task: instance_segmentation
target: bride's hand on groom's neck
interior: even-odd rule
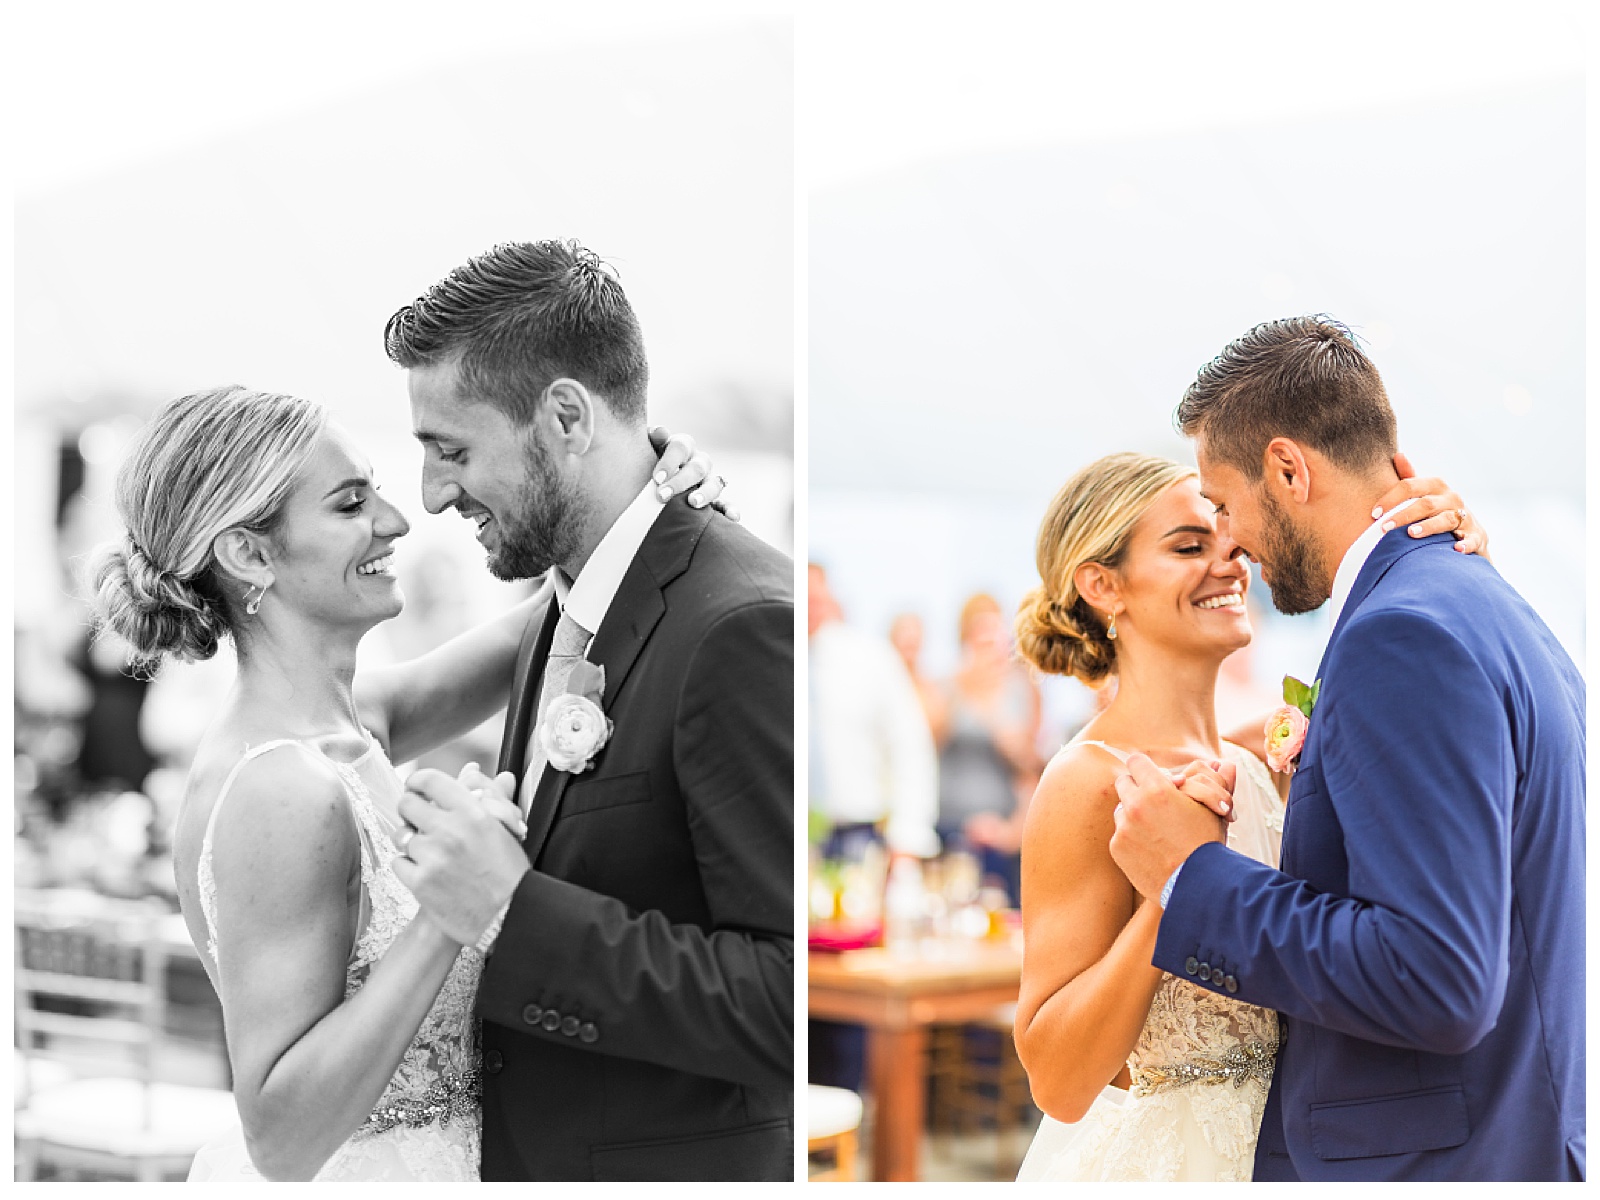
[[[1386,525],[1385,532],[1402,519],[1407,522],[1409,537],[1418,538],[1449,532],[1457,537],[1456,551],[1466,554],[1477,554],[1489,559],[1487,531],[1475,518],[1463,499],[1443,480],[1437,477],[1419,478],[1404,452],[1397,452],[1392,460],[1398,480],[1377,502],[1372,511],[1373,520],[1409,501],[1409,505]]]

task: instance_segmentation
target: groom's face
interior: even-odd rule
[[[1262,578],[1269,588],[1275,608],[1288,615],[1311,611],[1325,602],[1329,594],[1320,546],[1312,535],[1296,525],[1286,508],[1270,494],[1263,481],[1250,481],[1241,470],[1208,458],[1202,437],[1197,447],[1201,494],[1214,505],[1219,537],[1234,544],[1235,553],[1241,553],[1260,566]]]
[[[424,447],[422,490],[424,506],[434,515],[453,508],[477,527],[477,539],[486,551],[490,573],[503,580],[529,579],[575,557],[581,538],[580,502],[575,482],[562,475],[555,454],[539,435],[539,426],[518,427],[499,407],[464,393],[455,362],[412,368],[407,374],[414,434]]]

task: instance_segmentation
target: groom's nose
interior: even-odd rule
[[[431,514],[436,515],[444,511],[455,503],[461,495],[461,488],[441,469],[442,465],[424,462],[421,486],[422,498],[425,509]]]

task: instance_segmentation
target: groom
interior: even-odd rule
[[[407,370],[415,434],[425,446],[424,502],[431,513],[453,508],[476,523],[494,575],[526,580],[553,568],[556,603],[524,635],[512,686],[499,770],[513,772],[529,829],[520,845],[472,801],[462,784],[432,770],[413,773],[400,812],[430,846],[412,887],[422,907],[456,938],[488,951],[477,1002],[483,1033],[483,1180],[792,1180],[793,817],[792,813],[793,590],[791,561],[715,511],[657,499],[645,418],[647,368],[639,326],[619,285],[592,253],[571,242],[504,245],[465,264],[390,321],[387,352]]]
[[[1340,324],[1310,316],[1258,325],[1202,370],[1176,412],[1181,431],[1196,438],[1203,493],[1218,506],[1219,532],[1258,563],[1279,610],[1296,614],[1334,599],[1334,628],[1317,676],[1321,685],[1287,803],[1280,871],[1245,858],[1219,843],[1215,817],[1183,797],[1140,755],[1117,786],[1122,803],[1111,852],[1137,888],[1164,907],[1153,964],[1186,980],[1281,1013],[1283,1038],[1256,1153],[1256,1180],[1582,1180],[1585,1171],[1584,680],[1545,625],[1485,559],[1454,552],[1449,534],[1417,539],[1374,518],[1373,503],[1394,481],[1395,421],[1376,370]]]

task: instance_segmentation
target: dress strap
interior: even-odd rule
[[[299,740],[286,738],[272,740],[247,749],[236,762],[225,779],[212,808],[202,842],[202,855],[209,855],[211,849],[216,822],[220,811],[232,785],[245,765],[256,758],[270,751],[286,745],[299,746],[310,753],[319,754],[314,748]]]
[[[1068,746],[1079,745],[1096,747],[1105,751],[1113,756],[1126,766],[1132,752],[1120,749],[1098,740],[1074,738],[1067,743]]]

